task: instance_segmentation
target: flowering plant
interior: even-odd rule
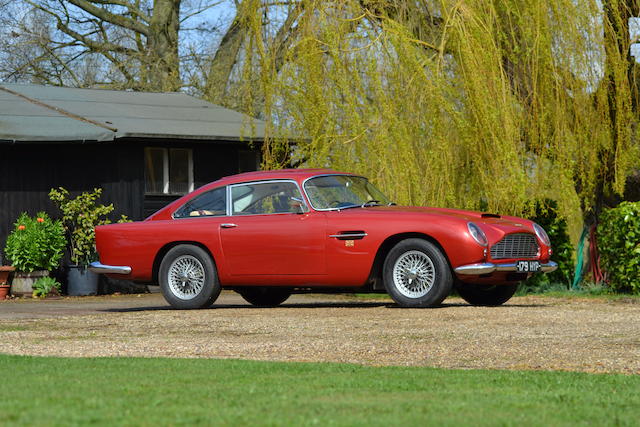
[[[66,243],[63,227],[61,221],[53,221],[45,212],[38,212],[35,218],[31,218],[25,213],[21,214],[14,225],[14,229],[9,236],[4,250],[7,257],[12,263],[16,270],[27,273],[37,270],[52,270],[57,268],[62,257]]]

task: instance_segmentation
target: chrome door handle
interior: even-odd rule
[[[233,228],[237,227],[237,224],[233,223],[223,223],[219,226],[222,228]]]

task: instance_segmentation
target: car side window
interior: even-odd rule
[[[205,216],[222,216],[226,215],[226,187],[222,187],[202,194],[189,201],[174,213],[174,218],[183,218]]]
[[[269,182],[265,183],[256,183],[237,185],[232,187],[231,195],[232,199],[232,215],[238,215],[274,214],[277,213],[300,213],[302,208],[301,205],[303,199],[297,186],[291,182]]]

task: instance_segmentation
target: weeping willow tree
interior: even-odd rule
[[[288,36],[296,38],[283,53],[264,18],[278,14],[257,0],[243,1],[241,17],[249,29],[235,95],[243,99],[243,109],[267,120],[269,136],[264,148],[264,168],[282,167],[286,161],[298,166],[334,168],[368,175],[399,204],[450,206],[526,215],[535,200],[556,199],[565,217],[576,211],[586,216],[596,211],[608,194],[622,194],[631,168],[640,164],[637,133],[638,86],[634,59],[629,55],[629,18],[638,15],[638,1],[515,0],[327,1],[306,0],[289,5],[284,16],[295,17]]]

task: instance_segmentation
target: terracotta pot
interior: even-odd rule
[[[9,276],[15,269],[14,267],[10,266],[0,266],[0,285],[8,284],[9,282]]]
[[[3,300],[8,298],[9,293],[10,289],[10,285],[4,284],[0,284],[0,300]]]
[[[50,271],[44,270],[40,270],[29,273],[19,272],[15,272],[12,282],[12,294],[16,296],[27,297],[31,297],[33,292],[33,285],[39,278],[48,276]]]

